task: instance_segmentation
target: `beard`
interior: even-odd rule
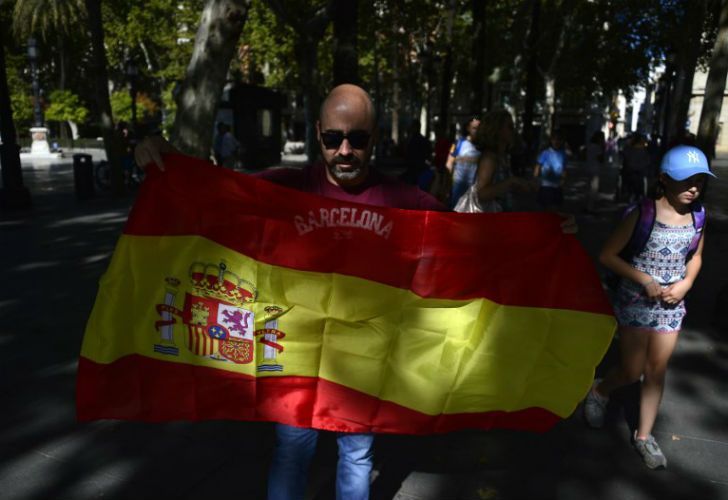
[[[332,177],[338,181],[346,183],[357,179],[363,176],[366,171],[366,165],[361,162],[357,157],[347,157],[335,156],[327,167]],[[345,170],[340,167],[339,164],[345,164],[348,166]]]

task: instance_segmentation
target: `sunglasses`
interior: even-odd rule
[[[368,145],[371,138],[371,134],[365,131],[355,130],[345,134],[340,131],[329,131],[321,132],[321,138],[324,145],[327,149],[338,149],[341,145],[344,139],[347,139],[351,147],[355,149],[365,149]]]

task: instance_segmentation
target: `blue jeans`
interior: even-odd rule
[[[469,163],[459,162],[456,161],[453,167],[453,174],[451,195],[449,202],[449,206],[451,209],[455,207],[460,197],[475,183],[478,166],[476,162]]]
[[[300,428],[277,423],[276,428],[276,443],[268,479],[268,500],[298,500],[304,497],[309,467],[315,452],[319,431],[314,429]],[[337,433],[337,441],[339,453],[336,481],[336,500],[367,500],[369,496],[370,475],[373,464],[373,443],[374,435],[369,433]]]

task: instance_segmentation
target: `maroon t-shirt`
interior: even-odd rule
[[[279,168],[266,170],[255,175],[280,185],[338,200],[377,206],[417,210],[424,210],[445,211],[446,207],[431,195],[412,185],[406,184],[396,179],[383,175],[371,167],[366,181],[355,187],[344,188],[330,182],[326,176],[325,165],[318,163],[301,169],[289,168]]]

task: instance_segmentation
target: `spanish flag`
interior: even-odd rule
[[[402,210],[353,204],[297,191],[181,156],[172,156],[166,173],[149,173],[104,276],[83,339],[77,379],[77,412],[79,420],[114,419],[149,421],[226,419],[268,421],[335,431],[428,434],[468,428],[504,428],[544,431],[572,413],[589,388],[596,368],[611,340],[616,324],[592,263],[573,235],[562,234],[557,215],[529,213],[465,214]]]

